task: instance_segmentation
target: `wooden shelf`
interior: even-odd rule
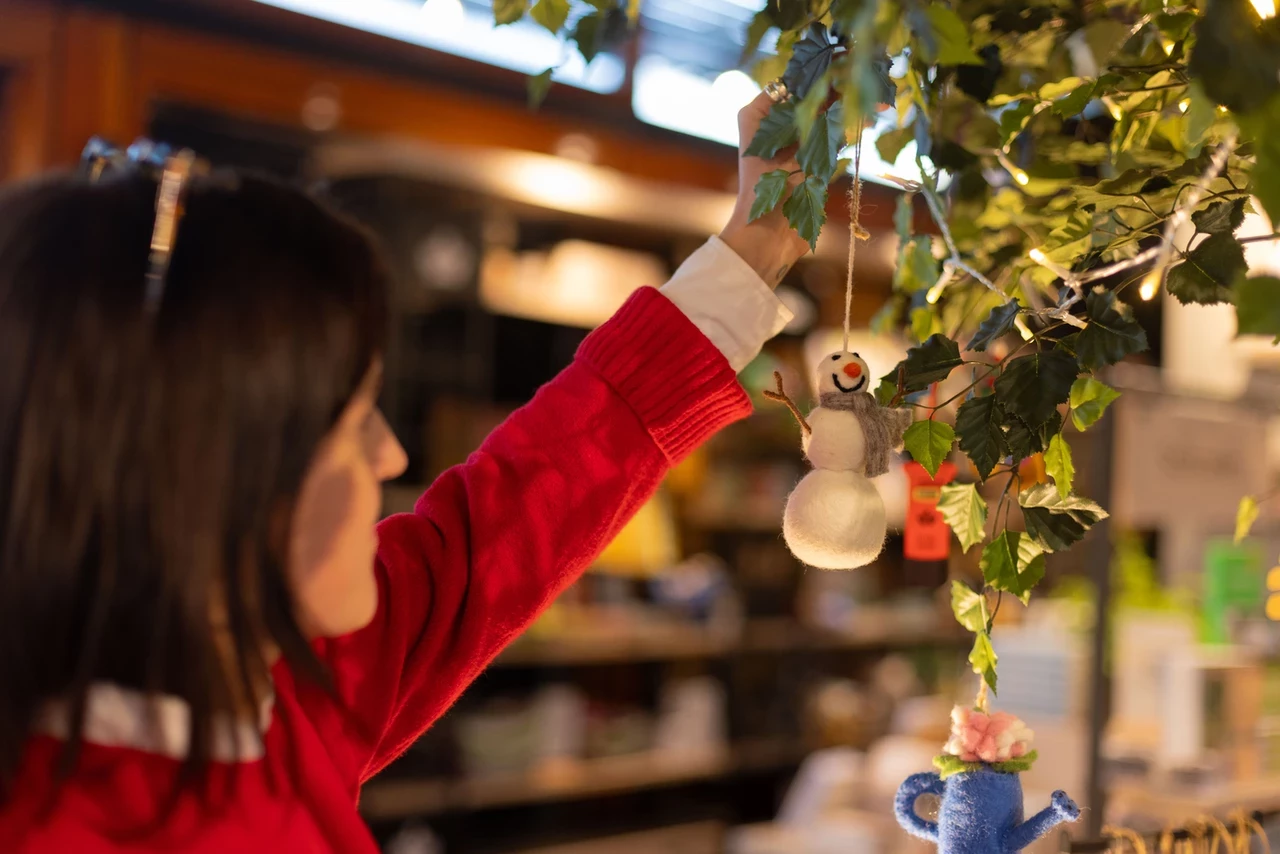
[[[1136,814],[1156,820],[1177,823],[1185,822],[1189,816],[1212,815],[1224,818],[1238,809],[1267,811],[1280,809],[1280,778],[1272,777],[1246,781],[1236,781],[1198,788],[1193,788],[1145,783],[1124,783],[1110,787],[1107,808],[1115,814]]]
[[[926,632],[908,629],[892,631],[881,630],[845,633],[808,628],[789,618],[769,618],[748,620],[740,638],[731,638],[693,631],[667,632],[650,636],[613,637],[590,637],[549,640],[520,640],[504,651],[493,665],[500,667],[571,666],[634,662],[713,658],[743,653],[774,653],[809,650],[849,650],[961,645],[970,637],[957,630],[943,629]]]
[[[364,787],[360,800],[360,811],[370,821],[389,821],[449,811],[469,811],[580,799],[723,778],[736,773],[781,768],[798,764],[807,752],[797,743],[768,740],[743,743],[727,750],[671,755],[644,753],[598,759],[568,761],[543,769],[453,780],[431,779],[392,779],[372,782]]]

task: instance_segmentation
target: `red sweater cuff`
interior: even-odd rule
[[[687,317],[656,289],[646,287],[636,292],[613,317],[585,340],[576,358],[603,377],[633,409],[669,460],[678,462],[719,429],[752,413],[750,401],[725,357]]]

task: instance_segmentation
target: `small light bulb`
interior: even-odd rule
[[[1186,113],[1189,108],[1191,103],[1189,98],[1180,101],[1178,105],[1180,112]]]
[[[1011,173],[1015,181],[1022,186],[1028,186],[1030,179],[1026,172],[1021,169],[1015,169]]]
[[[1176,43],[1166,36],[1161,36],[1161,45],[1166,56],[1170,56]]]
[[[1221,105],[1217,107],[1217,111],[1221,114],[1226,114],[1228,111],[1227,107]]]
[[[1021,315],[1020,315],[1015,318],[1014,324],[1024,341],[1031,341],[1034,336],[1032,332],[1023,319]]]
[[[1150,301],[1155,295],[1160,285],[1161,279],[1160,274],[1155,271],[1151,271],[1145,276],[1140,285],[1139,290],[1139,295],[1143,301]]]
[[[1275,16],[1277,11],[1275,0],[1250,0],[1253,6],[1261,18],[1265,19]]]
[[[939,286],[943,283],[939,282],[939,283],[930,288],[926,295],[926,302],[931,305],[935,304],[939,301],[944,288]]]
[[[1047,257],[1039,247],[1031,249],[1028,256],[1037,263],[1042,264],[1047,260]]]
[[[1104,102],[1108,108],[1111,115],[1115,121],[1119,121],[1122,117],[1122,111],[1119,105],[1109,99],[1104,99]]]

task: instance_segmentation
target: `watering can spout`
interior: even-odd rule
[[[1007,834],[1004,847],[1007,852],[1015,852],[1027,847],[1058,825],[1067,822],[1073,822],[1079,818],[1080,810],[1073,800],[1063,791],[1058,791],[1053,794],[1050,805],[1036,815],[1010,830]]]

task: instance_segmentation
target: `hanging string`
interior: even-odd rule
[[[843,350],[848,353],[850,344],[851,312],[854,283],[854,271],[857,242],[863,232],[860,225],[860,213],[862,185],[860,171],[860,162],[863,134],[863,124],[860,117],[857,123],[858,140],[854,143],[853,176],[848,196],[849,202],[849,243],[848,262],[843,329]]]

